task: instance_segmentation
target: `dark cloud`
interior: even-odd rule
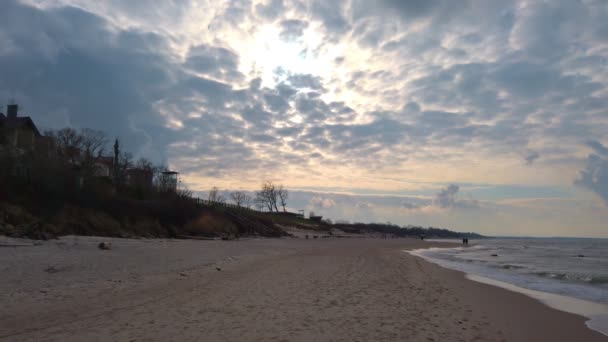
[[[0,11],[8,17],[0,23],[0,29],[16,48],[9,53],[0,55],[0,72],[3,76],[0,82],[0,95],[4,98],[14,98],[27,109],[41,127],[56,128],[66,126],[91,127],[105,131],[112,136],[118,136],[133,150],[145,149],[154,150],[151,145],[162,146],[166,142],[162,138],[154,139],[151,137],[166,137],[168,133],[163,126],[163,119],[153,107],[154,103],[160,99],[164,90],[172,83],[171,64],[166,57],[167,45],[164,39],[154,34],[135,31],[115,31],[110,29],[108,23],[99,17],[79,9],[70,7],[57,8],[44,11],[12,1],[3,1],[0,5]],[[161,155],[150,156],[157,160],[165,158],[160,147]]]
[[[185,65],[187,67],[198,73],[209,76],[228,81],[238,81],[244,78],[243,76],[238,70],[239,57],[233,52],[223,47],[216,47],[205,45],[199,45],[194,47],[190,48]]]
[[[291,40],[295,40],[299,38],[303,35],[304,30],[308,27],[308,22],[300,20],[294,19],[290,19],[288,20],[283,20],[280,24],[282,30],[280,33],[280,37],[285,40],[289,41]]]
[[[382,14],[393,14],[408,19],[415,19],[430,14],[433,9],[440,5],[440,1],[432,0],[413,0],[409,1],[389,0],[382,0],[375,2],[371,2],[363,0],[354,0],[352,6],[353,16],[356,18],[366,17],[366,16]]]
[[[520,8],[517,14],[517,19],[511,33],[511,40],[515,46],[531,56],[548,60],[554,60],[561,57],[572,49],[576,49],[574,44],[581,20],[589,20],[585,6],[580,1],[557,1],[553,2],[533,2],[526,6]]]
[[[320,77],[307,74],[294,74],[288,76],[287,81],[293,87],[298,89],[302,88],[306,88],[314,90],[325,90],[323,87],[322,82]]]
[[[532,150],[528,150],[524,158],[526,162],[527,165],[531,165],[532,164],[539,158],[540,158],[540,154],[537,152]]]
[[[231,85],[221,82],[202,77],[188,76],[184,76],[180,83],[176,84],[170,93],[173,96],[172,101],[180,101],[190,96],[195,96],[209,109],[223,109],[229,104],[235,101],[239,101],[240,102],[246,99],[246,94],[242,91],[234,91]]]
[[[462,199],[457,197],[460,191],[460,187],[455,184],[450,184],[445,188],[441,189],[437,194],[433,200],[433,205],[439,208],[474,208],[478,207],[478,202],[472,199]]]
[[[456,202],[456,196],[460,189],[458,185],[452,184],[446,188],[441,190],[436,196],[433,202],[433,204],[441,208],[445,208],[452,207]]]
[[[326,30],[331,34],[344,34],[351,28],[344,15],[345,11],[344,9],[345,2],[332,2],[320,0],[315,0],[310,4],[311,13],[322,22]]]
[[[256,5],[255,10],[257,14],[267,19],[274,20],[284,11],[284,7],[283,0],[271,0],[264,3],[260,3]]]
[[[290,109],[289,98],[285,98],[279,95],[270,93],[271,94],[264,94],[264,99],[266,104],[268,105],[271,110],[279,112],[284,112]]]
[[[605,157],[608,157],[608,148],[604,146],[604,145],[597,141],[591,140],[592,141],[588,141],[586,144],[590,147],[598,154]]]
[[[242,23],[251,13],[251,0],[235,0],[227,2],[228,6],[224,7],[222,12],[218,13],[212,24],[218,23],[220,25],[225,26],[229,25],[235,27]],[[274,5],[273,3],[270,4]]]
[[[250,124],[254,126],[258,129],[264,129],[270,127],[272,123],[273,117],[273,113],[264,110],[259,104],[255,106],[248,106],[244,108],[241,112],[241,116]]]
[[[596,141],[591,141],[587,144],[596,152],[589,155],[586,161],[585,168],[579,172],[579,177],[575,180],[575,184],[593,192],[605,201],[604,202],[608,205],[608,148]]]
[[[307,122],[317,122],[325,120],[330,112],[330,110],[327,104],[312,93],[306,93],[304,94],[299,94],[296,98],[296,108],[300,114],[304,116]]]
[[[302,129],[301,127],[284,127],[276,129],[277,134],[278,134],[283,137],[296,137],[301,133]]]
[[[516,96],[529,97],[538,97],[553,89],[557,84],[560,78],[559,72],[552,70],[544,65],[540,64],[534,64],[522,62],[503,65],[501,65],[494,75],[497,84]]]

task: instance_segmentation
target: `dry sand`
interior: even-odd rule
[[[437,245],[408,239],[391,240],[371,239],[269,239],[228,241],[139,240],[67,237],[38,246],[0,248],[0,341],[589,341],[603,341],[607,338],[586,328],[583,318],[551,309],[526,296],[465,279],[462,273],[444,269],[403,252],[403,250]],[[95,247],[99,241],[112,241],[112,249],[104,252]]]

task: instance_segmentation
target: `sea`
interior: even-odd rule
[[[588,318],[586,323],[590,328],[608,336],[608,239],[574,238],[490,238],[470,241],[468,247],[422,249],[409,252],[447,268],[458,270],[466,273],[469,279],[501,287],[528,295],[556,309],[577,314]]]

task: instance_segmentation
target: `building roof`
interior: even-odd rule
[[[9,119],[3,115],[0,119],[0,123],[5,127],[12,129],[16,129],[26,127],[30,128],[34,133],[38,137],[42,136],[33,121],[30,117],[20,117]]]
[[[126,171],[129,173],[148,173],[152,174],[153,172],[153,170],[149,169],[134,167],[132,168],[130,168]]]
[[[114,163],[114,158],[110,156],[99,156],[101,157],[97,157],[95,160],[96,163],[103,164],[109,167],[112,167]]]

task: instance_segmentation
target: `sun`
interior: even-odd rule
[[[326,77],[331,69],[330,64],[330,56],[322,51],[322,36],[313,29],[306,29],[302,35],[296,39],[285,40],[280,37],[280,28],[274,25],[266,25],[257,29],[253,36],[252,49],[248,54],[247,67],[253,73],[262,78],[262,86],[273,87],[284,79],[287,74],[310,74],[315,76]]]

